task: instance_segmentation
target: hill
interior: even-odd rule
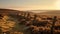
[[[37,13],[37,14],[41,15],[45,15],[56,16],[60,16],[60,10],[45,10],[45,12]]]

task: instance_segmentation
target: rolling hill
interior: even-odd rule
[[[56,16],[60,16],[60,10],[46,10],[45,12],[37,13],[37,14],[41,15],[45,15]]]

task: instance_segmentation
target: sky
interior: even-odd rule
[[[10,9],[23,10],[60,10],[60,6],[59,8],[60,4],[60,0],[0,0],[0,8],[5,8]]]

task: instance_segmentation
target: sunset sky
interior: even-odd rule
[[[9,9],[7,8],[12,9],[25,10],[60,10],[60,0],[0,0],[0,8],[6,8]]]

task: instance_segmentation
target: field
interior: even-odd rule
[[[58,16],[52,15],[54,16],[49,15],[45,15],[39,14],[28,12],[22,12],[24,11],[18,12],[20,11],[16,12],[15,11],[11,12],[13,11],[11,10],[12,11],[8,10],[10,12],[0,12],[0,34],[60,34],[60,16]],[[6,11],[5,9],[4,11]],[[0,11],[1,11],[1,10],[0,9]]]

